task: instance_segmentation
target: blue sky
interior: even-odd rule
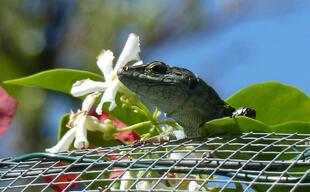
[[[213,85],[220,95],[225,98],[242,88],[258,82],[269,81],[278,81],[298,87],[309,95],[310,91],[310,77],[309,73],[310,65],[310,2],[308,3],[303,3],[303,6],[286,14],[274,15],[270,15],[267,17],[250,17],[221,28],[212,33],[200,32],[190,37],[184,37],[183,39],[170,41],[163,45],[158,47],[148,56],[147,60],[161,60],[169,64],[188,68]]]

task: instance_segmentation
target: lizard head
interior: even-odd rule
[[[151,103],[161,108],[164,112],[169,113],[177,107],[179,107],[195,88],[200,80],[197,76],[188,70],[183,68],[169,66],[162,62],[158,61],[155,61],[150,63],[141,65],[133,66],[126,66],[120,70],[117,74],[119,79],[126,87]]]

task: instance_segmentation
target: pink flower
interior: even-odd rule
[[[132,131],[126,131],[122,132],[116,133],[113,135],[119,140],[123,142],[133,142],[140,139],[140,137],[136,132]],[[123,128],[128,126],[121,121],[112,117],[111,116],[109,113],[105,112],[102,115],[96,116],[99,117],[99,122],[103,122],[107,119],[112,119],[112,122],[114,126],[118,128]]]
[[[117,119],[111,117],[111,116],[109,113],[105,112],[104,111],[102,115],[98,115],[95,110],[91,110],[89,114],[98,118],[100,122],[104,122],[107,119],[112,119],[112,124],[118,128],[122,128],[127,127],[127,125],[123,123],[123,122]],[[116,133],[113,135],[119,140],[123,142],[133,142],[140,139],[140,137],[136,132],[132,131],[126,131],[122,132]],[[110,175],[109,177],[110,179],[117,178],[123,174],[124,168],[122,167],[114,167],[113,170],[114,170]],[[119,157],[112,155],[114,156],[110,156],[110,159],[113,160],[117,160],[118,158]],[[126,157],[125,157],[124,160],[128,158]]]
[[[52,182],[57,184],[52,184],[51,187],[53,190],[59,192],[64,191],[65,188],[71,183],[70,189],[76,188],[77,186],[77,184],[75,183],[71,184],[72,181],[74,181],[78,176],[78,174],[66,174],[68,175],[63,175],[59,176],[56,180],[53,179],[57,176],[43,176],[43,179],[48,183]],[[56,167],[65,168],[66,166],[66,165],[60,162],[56,165]]]
[[[17,105],[17,101],[10,96],[1,86],[0,89],[0,135],[4,134],[6,130],[10,124],[13,117],[16,111]]]

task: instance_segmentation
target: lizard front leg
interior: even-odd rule
[[[170,141],[178,139],[171,133],[165,133],[167,134],[162,134],[149,138],[142,140],[138,140],[133,143],[134,148],[135,147],[148,144],[161,144],[165,142],[169,142]]]
[[[233,118],[239,116],[245,116],[255,119],[256,117],[256,110],[250,108],[244,107],[242,107],[238,109],[233,112],[232,115]]]

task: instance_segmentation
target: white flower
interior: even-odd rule
[[[185,148],[184,150],[186,151],[182,152],[176,152],[170,153],[169,158],[169,159],[176,160],[181,160],[179,159],[184,160],[182,159],[186,158],[188,162],[189,157],[191,160],[192,158],[196,159],[194,158],[199,158],[199,154],[197,153],[195,153],[193,152],[188,155],[187,153],[189,152]]]
[[[157,182],[156,180],[154,181],[148,180],[150,181],[139,181],[135,186],[137,190],[149,190],[150,188],[155,189],[159,189],[164,190],[164,189],[168,190],[166,189],[173,190],[170,188],[166,185],[161,182],[159,183],[154,187],[154,186]]]
[[[92,117],[87,115],[89,111],[93,105],[96,99],[99,95],[99,94],[100,93],[96,92],[87,96],[83,102],[82,107],[82,109],[77,111],[76,113],[72,113],[70,116],[69,122],[67,123],[67,127],[71,128],[70,129],[61,139],[54,147],[45,150],[50,153],[56,153],[66,151],[68,151],[70,146],[74,139],[75,137],[74,146],[74,147],[79,149],[88,147],[89,143],[87,139],[87,129],[92,130],[95,128],[91,127],[90,128],[90,123],[87,122],[95,120]]]
[[[169,189],[171,190],[166,184],[165,186],[165,182],[161,182],[157,183],[157,180],[154,179],[154,174],[153,174],[150,172],[148,172],[145,176],[145,171],[141,171],[135,175],[137,176],[136,180],[140,180],[136,183],[135,187],[137,190],[142,191],[148,190],[152,188],[153,189],[160,189],[162,190],[167,189],[165,190]]]
[[[130,171],[126,171],[121,178],[120,187],[119,189],[121,190],[125,190],[129,189],[129,188],[133,182],[133,177],[134,179],[133,173]]]
[[[66,133],[61,139],[54,147],[47,149],[46,150],[47,152],[52,153],[56,153],[66,151],[68,151],[70,146],[73,141],[75,137],[76,131],[76,129],[70,129],[70,130],[66,132]]]
[[[176,152],[170,153],[169,157],[168,158],[172,160],[177,160],[181,163],[183,162],[195,164],[197,162],[194,159],[200,158],[201,154],[199,153],[193,152],[189,154],[187,153],[193,149],[191,148],[185,147],[181,147],[180,149],[179,147],[180,152]],[[191,181],[187,184],[188,190],[189,191],[198,191],[198,190],[200,187],[200,185],[195,181]],[[171,177],[177,178],[181,178],[188,177],[192,178],[194,176],[187,176],[186,174],[180,173],[176,173]],[[178,184],[178,180],[170,180],[168,181],[171,186],[175,186]],[[180,168],[182,168],[183,167],[177,166],[175,167]],[[180,151],[183,150],[184,150],[184,152]],[[192,160],[189,160],[190,159]]]
[[[188,185],[188,191],[207,191],[204,187],[200,187],[202,186],[200,185],[195,181],[190,181]]]
[[[101,82],[93,81],[89,79],[78,81],[73,85],[71,90],[71,94],[76,97],[99,91],[100,92],[104,92],[99,105],[97,106],[96,111],[98,114],[102,114],[102,107],[105,102],[110,102],[109,111],[112,111],[116,106],[115,97],[120,85],[120,82],[117,76],[117,71],[122,68],[126,65],[131,61],[138,61],[134,65],[142,64],[139,57],[140,48],[139,37],[135,34],[130,34],[126,43],[118,59],[114,68],[113,67],[114,54],[110,50],[104,51],[98,56],[97,65],[102,72],[105,78],[105,82]]]

